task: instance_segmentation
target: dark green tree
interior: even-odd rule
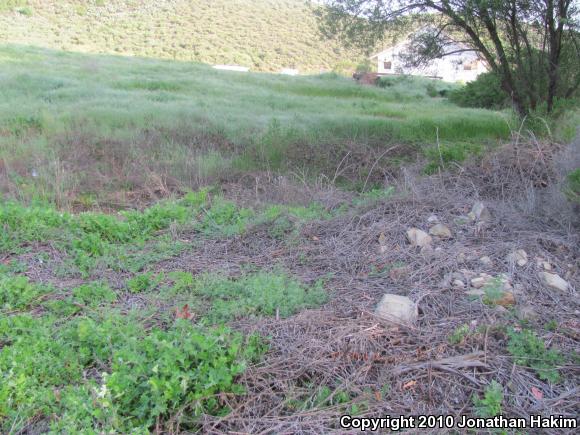
[[[548,112],[552,112],[556,98],[570,97],[577,91],[580,84],[579,0],[326,0],[316,8],[322,34],[329,38],[337,37],[346,43],[362,46],[372,46],[388,32],[392,33],[394,28],[421,20],[429,22],[410,45],[414,49],[409,62],[419,63],[461,51],[475,51],[486,62],[491,70],[500,78],[502,88],[510,97],[514,107],[522,116],[544,104]]]

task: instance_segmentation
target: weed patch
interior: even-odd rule
[[[317,282],[313,286],[307,287],[282,272],[266,272],[248,273],[236,279],[214,274],[206,274],[195,278],[188,274],[174,272],[169,276],[174,282],[173,286],[167,289],[170,293],[185,296],[190,306],[197,307],[199,317],[212,324],[216,324],[242,318],[260,317],[277,315],[283,319],[303,309],[316,307],[328,300],[321,280]]]
[[[172,418],[177,419],[182,428],[195,429],[197,416],[203,413],[218,415],[228,410],[218,398],[220,394],[243,394],[244,390],[234,381],[245,369],[248,362],[254,362],[268,349],[258,336],[243,337],[223,327],[204,328],[178,318],[169,328],[145,327],[132,315],[122,315],[109,305],[116,300],[116,295],[103,283],[90,283],[74,288],[69,298],[48,303],[43,315],[38,317],[25,313],[0,316],[0,430],[21,430],[34,419],[45,419],[53,432],[85,432],[97,429],[108,432],[148,432],[154,425]],[[24,308],[46,291],[28,282],[24,277],[0,276],[0,305],[2,309]]]
[[[509,339],[508,346],[508,350],[513,357],[516,364],[531,368],[534,370],[540,379],[556,383],[560,380],[560,376],[557,367],[562,360],[562,356],[558,351],[551,349],[547,349],[543,341],[534,334],[531,330],[525,329],[519,332],[512,329],[507,331]]]
[[[483,399],[477,396],[473,396],[473,401],[475,408],[475,413],[478,417],[485,418],[490,418],[501,414],[502,410],[503,397],[503,388],[497,381],[493,380],[485,389]]]

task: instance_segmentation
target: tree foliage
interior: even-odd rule
[[[416,62],[423,62],[461,51],[474,51],[487,63],[491,71],[500,76],[502,88],[510,97],[515,108],[522,116],[544,104],[548,112],[552,111],[556,99],[570,97],[577,91],[580,84],[580,67],[579,6],[575,0],[327,0],[317,10],[321,31],[327,37],[338,37],[344,42],[369,46],[384,37],[386,31],[394,28],[409,27],[416,17],[429,24],[416,34],[411,45]]]

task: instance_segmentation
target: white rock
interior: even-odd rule
[[[506,259],[509,263],[513,263],[516,264],[521,267],[522,266],[526,265],[528,261],[528,256],[526,252],[522,249],[519,249],[507,255]]]
[[[470,282],[472,287],[479,289],[485,286],[493,277],[484,273],[483,272],[480,276],[473,278]]]
[[[485,291],[484,291],[480,289],[472,289],[465,292],[465,294],[472,296],[481,296],[485,295]]]
[[[479,262],[483,265],[486,266],[490,266],[492,265],[492,261],[490,257],[488,256],[483,256],[479,258]]]
[[[550,289],[565,292],[568,290],[569,286],[568,282],[562,278],[557,274],[546,272],[539,272],[538,275],[543,285]]]
[[[418,314],[418,310],[416,305],[412,300],[407,297],[393,294],[385,294],[377,306],[375,312],[376,315],[384,319],[398,323],[412,324],[417,320]]]
[[[429,224],[430,223],[437,223],[439,220],[437,216],[433,214],[429,216],[427,220]]]
[[[412,246],[424,247],[425,246],[431,245],[432,241],[432,237],[423,231],[419,229],[415,228],[410,228],[407,232],[407,237]]]
[[[483,222],[487,222],[491,221],[491,214],[487,208],[482,202],[478,201],[473,206],[471,211],[468,215],[471,220],[479,221]]]
[[[441,224],[437,224],[435,225],[428,230],[431,235],[443,238],[451,238],[452,234],[450,230],[446,225]]]

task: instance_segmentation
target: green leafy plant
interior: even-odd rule
[[[481,398],[475,395],[473,397],[473,402],[475,409],[475,413],[478,417],[487,418],[493,417],[501,414],[502,410],[502,404],[504,399],[502,386],[497,381],[493,380],[486,388],[483,396],[485,397]]]
[[[453,331],[453,332],[448,338],[449,343],[453,345],[457,345],[462,343],[469,334],[470,333],[470,329],[468,325],[462,325],[458,327]]]
[[[0,310],[7,310],[7,311],[26,308],[35,301],[38,301],[41,296],[50,292],[50,288],[44,286],[31,283],[27,277],[8,274],[0,273]]]
[[[108,285],[97,282],[85,284],[73,289],[72,293],[75,301],[84,305],[93,307],[98,306],[101,304],[109,304],[115,302],[117,298],[116,293],[111,290]]]
[[[561,379],[557,368],[559,362],[562,361],[562,356],[558,351],[551,349],[547,349],[543,341],[531,330],[525,329],[520,332],[510,329],[508,332],[509,341],[508,342],[508,350],[513,357],[516,364],[532,368],[537,374],[540,379],[556,383]]]
[[[500,78],[492,72],[488,72],[479,75],[477,79],[458,89],[454,90],[449,93],[449,100],[454,103],[462,107],[468,107],[494,109],[505,107],[508,97],[502,88]]]
[[[128,290],[132,293],[141,293],[146,292],[155,288],[163,279],[163,274],[156,275],[152,272],[148,272],[134,276],[127,281],[127,286]]]
[[[3,346],[0,358],[0,430],[7,430],[34,416],[44,416],[50,423],[51,429],[56,432],[86,432],[98,427],[107,432],[147,432],[158,422],[176,415],[178,410],[187,410],[188,418],[180,424],[184,428],[195,429],[195,417],[202,413],[219,414],[226,411],[218,398],[220,393],[243,394],[243,388],[235,383],[236,377],[245,370],[247,363],[257,361],[268,348],[260,337],[253,335],[245,338],[225,328],[204,329],[180,319],[168,329],[146,328],[134,319],[109,310],[101,315],[82,315],[66,319],[45,315],[39,318],[24,314],[0,318],[0,342]],[[98,371],[98,376],[86,377],[86,373]],[[53,419],[52,415],[59,415],[59,419]]]
[[[487,305],[495,305],[504,295],[502,289],[503,285],[503,281],[502,277],[497,276],[499,277],[495,277],[485,284],[482,289],[484,291],[483,302]]]
[[[217,323],[232,320],[243,317],[278,315],[283,318],[295,313],[302,309],[317,306],[325,302],[327,298],[321,281],[310,287],[305,286],[281,272],[273,273],[260,272],[252,274],[247,274],[237,279],[232,279],[217,275],[202,275],[196,279],[193,293],[203,298],[207,307],[206,320],[212,323]]]

